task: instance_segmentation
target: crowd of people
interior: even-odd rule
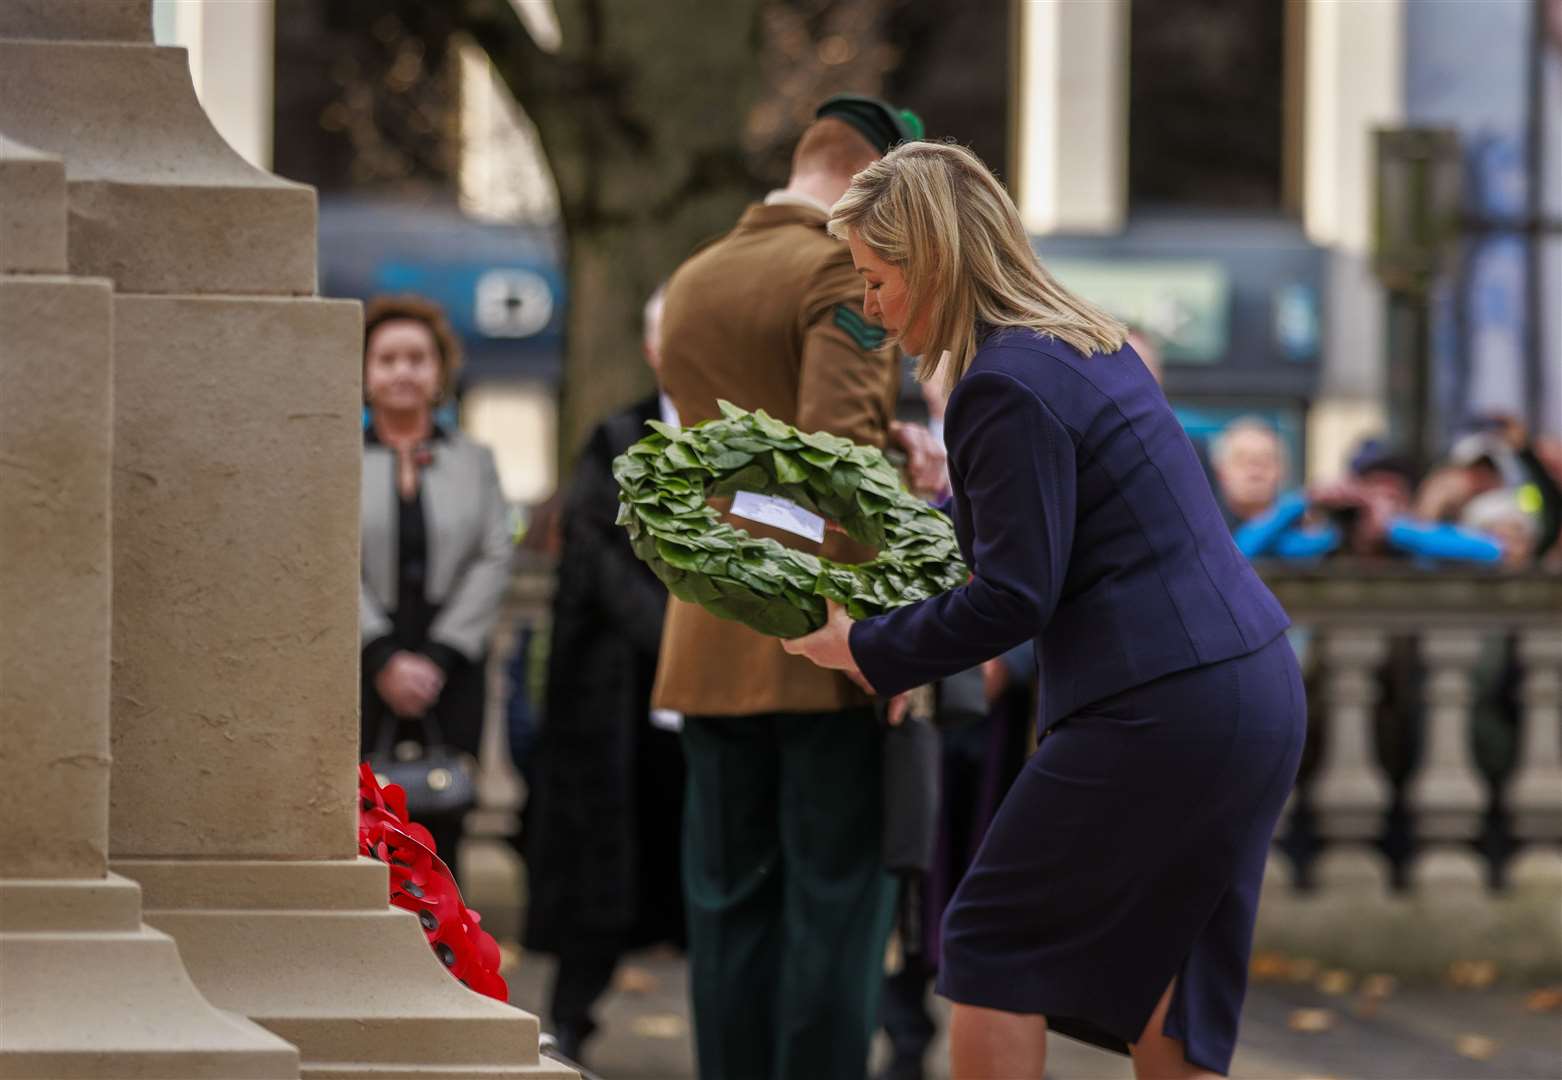
[[[524,946],[558,957],[545,1017],[568,1057],[587,1057],[599,1001],[626,953],[658,942],[689,949],[695,1039],[701,1077],[861,1077],[874,1027],[882,1023],[894,1051],[886,1077],[919,1078],[935,1029],[926,1002],[941,956],[940,924],[1010,788],[1053,725],[1034,726],[1043,672],[1030,640],[962,672],[938,672],[934,712],[940,735],[931,788],[943,794],[926,868],[912,881],[893,879],[882,866],[884,717],[855,679],[782,648],[781,643],[670,597],[617,528],[612,461],[642,435],[646,421],[701,423],[724,397],[799,425],[906,453],[910,486],[933,501],[952,494],[941,441],[951,381],[925,369],[926,428],[895,420],[901,366],[876,262],[826,233],[831,211],[863,171],[921,130],[913,117],[871,99],[844,95],[825,103],[795,150],[789,182],[747,211],[730,234],[697,252],[645,305],[643,346],[660,391],[599,423],[586,441],[546,530],[559,558],[545,650],[526,636],[516,662],[511,744],[528,789],[519,840],[527,871]],[[508,518],[492,454],[437,418],[459,370],[460,346],[436,306],[397,296],[370,304],[365,326],[362,629],[363,751],[378,768],[404,767],[427,785],[428,825],[445,860],[457,874],[464,813],[484,715],[487,658],[511,567]],[[1252,560],[1396,559],[1416,564],[1562,568],[1562,447],[1501,418],[1474,423],[1428,471],[1375,439],[1358,445],[1342,478],[1302,486],[1279,431],[1247,416],[1187,453],[1183,484],[1208,485],[1238,551]],[[1080,306],[1083,320],[1136,364],[1133,379],[1111,393],[1159,396],[1160,362],[1152,341]],[[1185,1011],[1163,1038],[1181,1047],[1191,1007],[1160,982],[1148,1002],[1158,1038],[1170,1004]],[[1088,1016],[1073,1026],[1089,1040],[1124,1049],[1141,1028],[1104,1028]],[[930,916],[896,920],[896,892],[915,887]],[[945,984],[959,1000],[987,1000],[988,985],[965,974]],[[822,553],[847,563],[869,556],[843,536],[828,536]],[[1253,637],[1280,623],[1255,599]],[[884,976],[885,947],[898,924],[900,961]],[[1232,948],[1251,912],[1231,912]],[[1018,1012],[1051,1011],[1050,1000],[1020,1003]],[[748,531],[797,543],[760,525],[740,522]],[[1192,676],[1173,664],[1161,679]]]
[[[1215,490],[1239,548],[1250,558],[1308,562],[1338,556],[1405,561],[1423,565],[1488,565],[1513,570],[1532,568],[1562,569],[1562,440],[1530,437],[1522,425],[1508,416],[1475,420],[1455,439],[1447,455],[1428,469],[1376,438],[1364,439],[1352,450],[1342,476],[1306,486],[1286,487],[1293,466],[1279,432],[1259,418],[1245,417],[1234,421],[1213,440],[1209,454]]]

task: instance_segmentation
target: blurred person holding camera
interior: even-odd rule
[[[1518,509],[1505,518],[1511,526],[1521,514],[1533,519],[1534,536],[1530,542],[1535,562],[1558,556],[1562,538],[1562,470],[1547,463],[1557,453],[1550,440],[1532,440],[1524,425],[1513,417],[1499,414],[1475,419],[1453,443],[1445,460],[1428,477],[1416,495],[1416,513],[1425,520],[1472,523],[1464,518],[1467,508],[1478,498],[1506,490]],[[1487,517],[1502,500],[1488,499],[1482,516]]]
[[[366,412],[361,500],[361,747],[376,768],[407,788],[409,815],[432,832],[441,858],[456,875],[465,812],[475,800],[475,766],[484,718],[486,659],[501,600],[508,585],[511,553],[508,513],[492,451],[435,422],[435,407],[452,392],[461,360],[458,341],[439,306],[414,296],[378,298],[366,306],[363,381]]]
[[[1271,510],[1241,525],[1233,535],[1239,549],[1251,559],[1314,560],[1339,554],[1363,558],[1403,558],[1423,563],[1450,562],[1495,565],[1503,560],[1503,548],[1490,534],[1456,524],[1423,520],[1413,512],[1418,471],[1410,460],[1392,453],[1379,440],[1366,440],[1352,457],[1348,477],[1291,492],[1279,498]]]

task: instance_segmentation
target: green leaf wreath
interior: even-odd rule
[[[621,491],[618,523],[628,530],[634,550],[677,597],[771,635],[791,639],[821,627],[826,619],[826,597],[842,604],[853,618],[862,618],[929,597],[963,583],[967,578],[950,520],[902,488],[896,470],[879,451],[827,433],[803,433],[759,410],[751,413],[722,400],[722,418],[682,429],[650,420],[652,432],[615,460],[613,470]],[[874,561],[844,565],[747,534],[725,522],[706,500],[742,491],[783,497],[839,525],[851,538],[879,550]]]

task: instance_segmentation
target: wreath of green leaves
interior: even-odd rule
[[[863,618],[938,594],[967,580],[950,520],[902,488],[896,470],[879,451],[827,433],[803,433],[759,410],[751,413],[722,400],[721,418],[683,429],[650,420],[651,433],[614,461],[613,473],[621,489],[618,523],[628,530],[634,550],[677,597],[771,635],[791,639],[821,627],[826,619],[826,597],[842,604],[853,618]],[[879,550],[874,561],[844,565],[749,534],[726,523],[706,500],[742,491],[781,496],[838,524],[851,538]]]

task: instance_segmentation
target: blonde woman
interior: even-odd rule
[[[955,1002],[950,1034],[955,1079],[1042,1077],[1048,1029],[1132,1055],[1138,1077],[1205,1077],[1228,1072],[1236,1037],[1262,872],[1278,814],[1294,779],[1303,742],[1305,701],[1297,665],[1285,639],[1286,615],[1233,545],[1192,446],[1119,323],[1060,286],[1037,261],[1010,198],[978,159],[960,146],[908,142],[860,173],[833,211],[830,231],[847,241],[866,288],[865,306],[913,355],[940,358],[952,388],[945,429],[953,494],[950,508],[972,579],[949,593],[855,624],[838,608],[821,631],[787,645],[825,667],[844,670],[886,697],[973,666],[1030,639],[1039,654],[1042,692],[1039,747],[1008,795],[945,915],[939,990]]]

